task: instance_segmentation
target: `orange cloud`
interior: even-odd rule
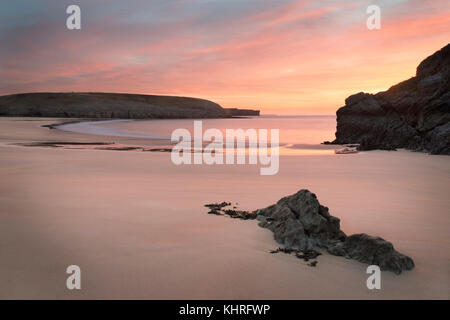
[[[441,1],[441,7],[425,0],[414,7],[403,4],[382,7],[382,29],[371,31],[366,28],[365,6],[354,2],[343,2],[331,5],[313,1],[293,1],[286,0],[275,3],[258,2],[259,7],[244,6],[236,8],[229,2],[221,2],[222,8],[216,8],[216,2],[204,3],[195,10],[184,6],[182,1],[160,10],[170,15],[146,16],[146,11],[128,8],[126,16],[120,9],[86,23],[86,29],[78,33],[69,32],[50,20],[14,29],[3,36],[4,45],[0,51],[0,67],[2,71],[0,82],[0,94],[29,91],[111,91],[168,94],[209,98],[227,107],[261,108],[264,113],[307,114],[333,114],[348,95],[361,91],[376,92],[414,75],[417,64],[424,58],[448,43],[450,32],[450,5]]]

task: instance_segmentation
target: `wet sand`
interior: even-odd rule
[[[383,151],[362,152],[354,155],[281,155],[279,174],[272,176],[260,176],[257,166],[244,165],[226,166],[190,165],[176,166],[171,162],[169,153],[87,150],[16,146],[10,144],[38,141],[52,141],[113,142],[126,144],[159,145],[168,142],[118,137],[92,136],[42,128],[42,124],[54,123],[56,119],[40,119],[0,118],[0,298],[77,299],[87,298],[216,299],[449,299],[450,277],[450,200],[448,196],[450,166],[449,157],[402,151],[393,152]],[[332,215],[341,218],[341,228],[348,234],[363,232],[380,236],[392,242],[397,250],[413,258],[417,267],[400,275],[383,271],[381,290],[367,290],[366,285],[366,265],[355,261],[324,254],[318,258],[318,266],[313,268],[292,256],[267,253],[277,247],[270,231],[258,227],[256,221],[241,221],[209,215],[203,204],[218,201],[238,202],[241,209],[262,208],[302,188],[307,188],[316,193],[320,202],[329,207]],[[82,273],[82,290],[70,291],[65,288],[67,265],[80,265]]]

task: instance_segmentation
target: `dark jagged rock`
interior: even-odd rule
[[[301,190],[295,194],[281,199],[276,204],[263,209],[257,210],[258,219],[261,227],[267,228],[274,232],[275,240],[288,248],[296,247],[302,250],[311,250],[316,246],[326,248],[332,243],[346,239],[345,233],[340,230],[340,220],[330,215],[327,207],[321,206],[315,195],[307,190]]]
[[[208,213],[220,215],[226,214],[233,218],[245,219],[257,219],[261,227],[271,230],[276,241],[285,246],[269,252],[274,253],[282,252],[288,254],[294,253],[297,258],[307,261],[317,258],[321,253],[315,249],[321,248],[334,255],[354,259],[364,263],[378,265],[381,270],[393,271],[398,274],[405,270],[410,270],[415,266],[412,259],[396,251],[391,243],[379,237],[374,237],[364,234],[355,234],[348,237],[340,228],[340,219],[331,215],[328,208],[320,204],[315,194],[303,189],[292,195],[282,198],[277,203],[266,208],[257,210],[253,212],[246,211],[223,209],[231,204],[226,202],[204,205],[211,209]],[[313,261],[308,265],[315,267],[318,261]]]
[[[336,138],[332,143],[337,144],[360,143],[359,150],[369,150],[376,149],[393,150],[397,148],[405,148],[411,150],[440,154],[450,155],[450,43],[443,48],[421,62],[417,68],[416,76],[400,83],[383,92],[371,94],[361,92],[347,98],[344,106],[337,111],[337,125]]]
[[[347,237],[344,232],[340,230],[340,220],[330,214],[328,208],[321,205],[317,199],[316,195],[304,189],[293,195],[281,199],[274,205],[256,211],[257,218],[260,222],[259,225],[272,231],[277,242],[284,245],[286,249],[279,249],[275,252],[283,252],[287,253],[296,252],[299,258],[313,259],[317,258],[315,247],[323,248],[334,255],[350,258],[366,263],[379,265],[380,269],[392,271],[398,274],[405,270],[413,269],[414,264],[412,259],[396,251],[391,243],[379,238],[372,237],[364,234],[356,234]]]
[[[412,259],[396,251],[391,243],[379,237],[373,237],[366,234],[355,234],[346,238],[345,242],[339,242],[328,248],[329,253],[340,256],[344,256],[372,265],[378,265],[381,270],[389,270],[398,274],[405,270],[410,270],[414,267],[414,263]]]

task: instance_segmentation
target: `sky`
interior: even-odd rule
[[[210,99],[225,107],[251,108],[260,109],[263,114],[334,114],[348,96],[361,91],[373,93],[384,90],[415,75],[416,67],[422,60],[450,42],[450,0],[318,0],[119,0],[0,0],[0,95],[24,92],[55,92],[80,91],[119,92],[189,96]],[[74,3],[81,8],[81,30],[68,30],[66,26],[66,8]],[[369,30],[365,24],[369,16],[366,12],[367,7],[374,4],[381,8],[381,30]]]

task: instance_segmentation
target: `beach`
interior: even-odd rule
[[[0,118],[0,299],[446,299],[450,299],[450,200],[448,196],[450,165],[448,157],[408,151],[367,151],[352,155],[316,154],[281,154],[279,174],[261,177],[256,165],[174,165],[170,160],[170,153],[29,147],[14,145],[20,143],[51,141],[110,142],[131,145],[157,146],[167,144],[168,140],[77,133],[41,127],[62,120],[49,118]],[[256,221],[241,221],[207,214],[206,203],[226,201],[238,202],[241,209],[252,210],[265,207],[304,188],[314,192],[321,203],[329,207],[331,214],[341,219],[341,229],[347,233],[366,233],[379,236],[393,243],[396,250],[413,258],[416,267],[399,275],[382,271],[381,290],[369,290],[366,286],[366,264],[325,253],[319,257],[315,268],[292,256],[268,253],[279,246],[269,230],[258,227]],[[70,265],[80,265],[82,276],[82,289],[69,291],[66,287],[66,268]]]

